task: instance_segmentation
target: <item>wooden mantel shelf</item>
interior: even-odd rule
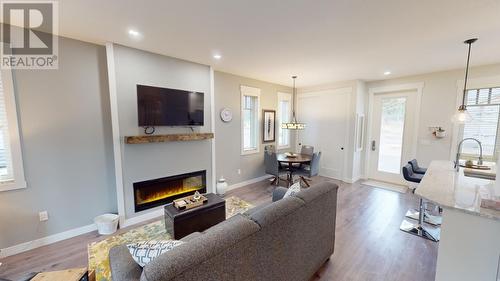
[[[188,141],[205,140],[214,138],[214,133],[189,133],[187,134],[177,134],[157,135],[153,135],[131,136],[125,136],[125,144],[139,144],[148,143],[165,142]]]

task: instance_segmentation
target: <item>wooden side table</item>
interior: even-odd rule
[[[167,232],[171,234],[173,238],[177,240],[194,232],[203,231],[225,220],[225,200],[222,198],[212,193],[205,194],[205,196],[208,200],[208,202],[201,206],[192,209],[184,210],[179,210],[172,205],[174,204],[169,204],[165,206],[165,225]]]
[[[32,281],[95,281],[95,271],[90,271],[86,268],[74,268],[72,269],[64,270],[60,271],[46,272],[38,273],[35,277],[30,280]]]

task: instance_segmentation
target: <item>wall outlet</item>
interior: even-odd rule
[[[241,175],[241,169],[237,169],[238,176],[239,175]]]
[[[49,219],[48,214],[48,212],[46,211],[42,211],[40,212],[39,213],[39,218],[40,222],[47,221]]]

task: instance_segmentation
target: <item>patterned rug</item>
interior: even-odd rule
[[[111,275],[108,254],[111,248],[118,245],[131,243],[141,241],[157,239],[166,240],[171,239],[170,235],[165,231],[164,220],[160,218],[160,220],[135,228],[121,234],[111,236],[102,241],[91,243],[88,247],[89,269],[94,269],[96,274],[96,281],[111,281]],[[226,199],[226,218],[229,218],[239,213],[242,213],[253,207],[253,205],[237,197],[232,196]]]

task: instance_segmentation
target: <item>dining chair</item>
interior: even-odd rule
[[[301,148],[301,154],[303,154],[307,155],[312,156],[314,152],[314,147],[309,145],[302,145]]]
[[[274,145],[267,145],[264,147],[264,151],[268,152],[272,152],[275,153],[276,151],[276,149]]]
[[[312,156],[314,152],[314,146],[306,145],[302,145],[300,154],[309,155],[307,156]],[[305,164],[293,164],[291,165],[295,168],[302,168],[310,165],[307,163]]]
[[[300,168],[294,173],[299,176],[301,181],[308,187],[310,186],[309,182],[307,181],[311,181],[311,178],[318,175],[319,173],[320,168],[320,164],[321,152],[316,152],[318,153],[313,153],[312,158],[312,159],[309,166],[303,166],[303,168]]]
[[[281,168],[277,158],[277,154],[275,152],[269,151],[265,151],[264,154],[264,158],[265,170],[266,174],[268,174],[274,176],[274,178],[271,183],[272,184],[279,185],[280,180],[283,180],[288,183],[288,181],[289,180],[280,178],[280,174],[288,172],[285,168]]]

